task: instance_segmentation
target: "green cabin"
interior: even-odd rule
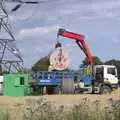
[[[4,74],[4,80],[3,84],[4,82],[3,90],[4,96],[23,96],[31,94],[30,93],[29,77],[29,74],[27,73],[11,73],[9,74]]]

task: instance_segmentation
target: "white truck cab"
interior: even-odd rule
[[[75,92],[90,93],[98,93],[103,94],[110,93],[114,90],[112,89],[117,89],[118,87],[118,80],[119,82],[117,75],[117,70],[116,66],[110,65],[95,65],[93,70],[93,74],[92,76],[94,77],[85,76],[84,78],[81,77],[77,79],[79,80],[78,83],[75,84]],[[92,83],[90,84],[88,84],[88,82],[92,80]],[[89,75],[91,76],[91,74]],[[91,77],[92,79],[90,79]],[[87,81],[87,84],[86,83]]]
[[[94,69],[95,76],[95,80],[97,83],[102,85],[102,92],[104,88],[105,91],[103,92],[107,92],[108,88],[110,90],[108,91],[112,91],[113,88],[118,88],[118,80],[119,82],[117,74],[117,70],[116,66],[110,65],[96,65]]]

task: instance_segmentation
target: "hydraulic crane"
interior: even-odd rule
[[[115,66],[105,65],[94,65],[94,59],[92,53],[91,53],[89,48],[85,40],[85,39],[84,35],[78,34],[72,32],[66,31],[68,30],[62,29],[60,28],[58,31],[57,35],[59,39],[59,36],[61,36],[75,40],[75,41],[80,48],[85,54],[88,60],[90,65],[91,65],[92,71],[91,77],[88,77],[88,76],[84,78],[83,82],[85,83],[86,82],[87,84],[87,88],[85,84],[83,88],[82,87],[82,91],[86,91],[86,90],[91,93],[91,92],[102,93],[107,92],[111,92],[113,88],[117,88],[118,86],[118,78],[115,76],[117,76],[117,72],[116,72],[117,70]],[[91,84],[90,81],[88,85],[88,79],[91,80]],[[87,82],[85,81],[87,80]]]
[[[71,32],[67,31],[64,29],[59,29],[58,32],[57,36],[61,36],[73,39],[74,41],[75,39],[75,41],[80,48],[85,54],[88,59],[88,60],[91,66],[92,65],[93,66],[94,65],[94,61],[92,53],[91,53],[87,44],[85,40],[85,39],[84,35],[78,34]]]

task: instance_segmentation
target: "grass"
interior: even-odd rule
[[[103,107],[100,102],[101,101],[97,100],[92,103],[91,104],[88,98],[83,98],[79,104],[77,105],[69,105],[71,106],[59,105],[59,106],[52,103],[41,97],[39,98],[41,99],[30,99],[30,98],[26,100],[25,105],[21,105],[19,106],[21,110],[20,111],[16,113],[16,110],[13,111],[15,112],[11,114],[11,112],[10,108],[8,109],[0,108],[0,120],[12,120],[16,119],[18,120],[18,115],[20,119],[21,120],[119,120],[120,116],[120,100],[117,100],[109,99],[108,103],[109,103],[108,105]],[[16,114],[16,118],[14,117],[13,119],[13,114]],[[14,109],[16,109],[15,107]]]
[[[8,111],[4,109],[0,109],[0,120],[9,120],[10,116],[10,115]]]

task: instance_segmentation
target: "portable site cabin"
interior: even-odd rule
[[[3,90],[4,96],[24,96],[30,94],[30,90],[29,79],[29,75],[26,73],[11,73],[9,74],[5,74],[4,77]]]

